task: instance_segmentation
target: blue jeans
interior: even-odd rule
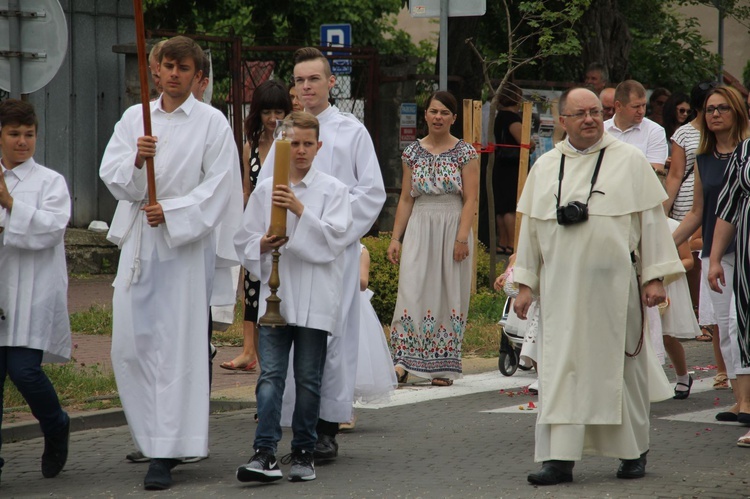
[[[63,411],[55,390],[48,377],[41,368],[43,352],[39,350],[21,347],[0,347],[0,424],[2,419],[4,384],[7,375],[15,385],[28,404],[35,418],[39,421],[42,432],[46,435],[53,434],[63,429],[68,420],[67,414]],[[4,464],[4,460],[0,457],[0,468]],[[0,447],[2,443],[0,439]]]
[[[266,449],[276,453],[278,442],[282,436],[280,422],[283,396],[288,369],[290,348],[295,345],[293,362],[296,399],[292,422],[293,438],[291,443],[292,448],[313,452],[317,439],[316,426],[319,414],[321,382],[326,358],[328,332],[299,326],[270,327],[260,326],[259,331],[259,351],[261,371],[256,387],[256,395],[258,411],[258,422],[254,444],[255,449]]]

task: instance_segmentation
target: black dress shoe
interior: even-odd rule
[[[326,434],[320,433],[317,441],[315,445],[313,457],[320,460],[335,459],[338,454],[338,444],[336,441],[335,436],[331,436]]]
[[[646,472],[645,470],[647,462],[646,455],[649,451],[645,451],[639,458],[630,460],[621,459],[621,463],[617,472],[617,478],[628,479],[633,479],[645,477]]]
[[[681,383],[676,383],[676,387],[680,385],[687,387],[687,390],[678,390],[675,386],[674,393],[674,399],[683,400],[689,398],[690,392],[693,382],[692,376],[689,375],[689,384]]]
[[[732,412],[729,411],[717,413],[714,418],[718,421],[727,422],[737,422],[738,420],[738,415]]]
[[[750,413],[739,412],[737,416],[737,421],[741,424],[746,426],[750,426]]]
[[[172,484],[171,469],[175,467],[180,461],[176,459],[151,459],[148,471],[144,479],[144,486],[145,490],[165,490],[171,487]]]
[[[572,473],[561,470],[549,462],[544,462],[539,472],[529,474],[527,478],[528,482],[534,485],[556,485],[562,483],[573,481]]]
[[[45,478],[52,478],[56,476],[61,472],[65,465],[68,457],[70,428],[70,418],[66,415],[67,420],[65,426],[61,429],[53,434],[44,436],[44,450],[41,462],[41,469],[42,473]]]

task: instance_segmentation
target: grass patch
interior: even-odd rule
[[[96,305],[92,305],[87,311],[70,314],[70,320],[71,330],[76,333],[95,335],[112,335],[112,311],[111,306]]]
[[[243,342],[243,321],[244,317],[243,312],[243,301],[238,299],[234,311],[234,322],[226,331],[214,331],[212,337],[212,344],[219,346],[242,346]]]
[[[462,348],[464,355],[472,354],[487,357],[494,357],[498,355],[500,335],[500,329],[497,322],[501,319],[506,297],[504,293],[482,289],[471,297],[469,312]]]
[[[52,383],[63,405],[67,407],[72,406],[80,407],[84,409],[92,409],[119,406],[119,402],[115,380],[113,372],[101,369],[100,365],[81,366],[73,359],[65,364],[52,364],[44,365],[43,369]],[[3,398],[4,412],[29,411],[24,399],[12,383],[6,382]]]

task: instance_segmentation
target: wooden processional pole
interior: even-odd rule
[[[149,73],[148,54],[146,53],[145,36],[145,30],[142,5],[142,0],[134,0],[134,15],[136,26],[136,38],[140,84],[140,88],[143,120],[144,136],[152,136],[150,113],[150,105],[148,77]],[[148,205],[156,205],[156,189],[153,157],[146,158],[148,201]]]

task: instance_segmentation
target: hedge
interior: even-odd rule
[[[387,325],[391,323],[395,307],[398,289],[398,283],[399,267],[387,261],[387,250],[391,240],[391,233],[381,233],[379,237],[366,237],[361,240],[368,250],[371,258],[369,281],[369,287],[374,293],[371,302],[382,324]],[[489,280],[489,255],[486,248],[480,242],[479,246],[477,266],[477,292],[484,294],[491,292],[491,286]]]

